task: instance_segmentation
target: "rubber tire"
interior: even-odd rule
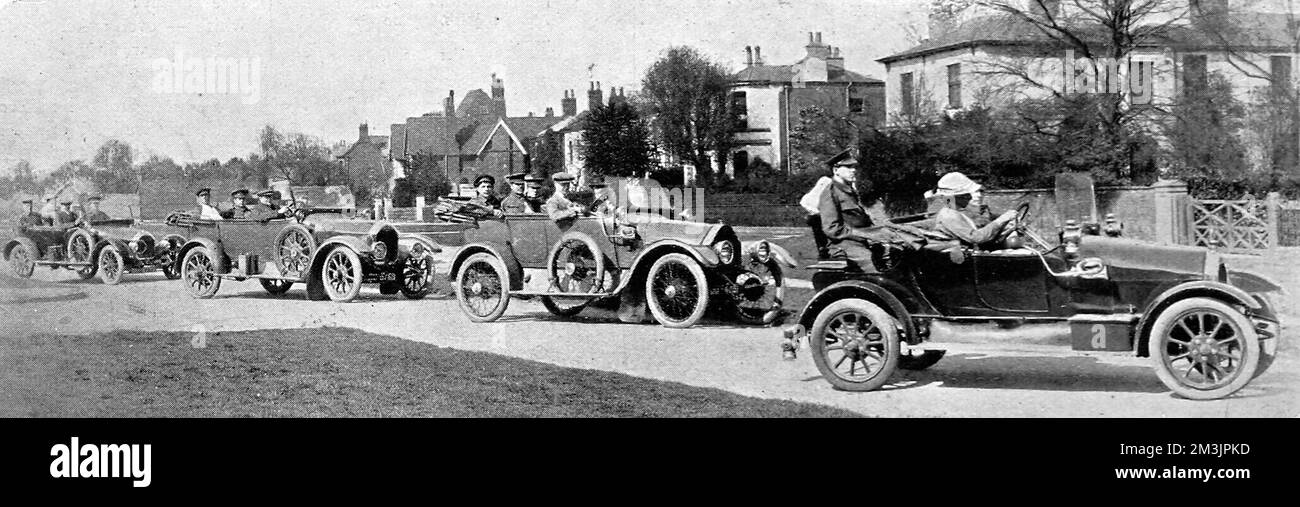
[[[280,296],[288,292],[295,283],[291,281],[264,279],[259,279],[260,284],[267,293],[272,296]]]
[[[356,298],[363,284],[364,271],[359,255],[350,248],[343,245],[336,245],[327,253],[321,268],[320,277],[325,294],[332,300],[338,302],[350,302]],[[326,278],[330,261],[337,255],[342,255],[352,266],[352,274],[355,279],[355,283],[342,292],[335,291],[330,280]]]
[[[99,274],[102,282],[107,285],[116,285],[120,282],[125,271],[125,262],[121,254],[117,249],[110,245],[101,249],[98,258],[96,262],[99,267]],[[105,262],[112,262],[114,265],[112,270],[105,269]]]
[[[552,248],[547,257],[547,271],[552,280],[558,280],[558,274],[555,264],[556,257],[565,243],[573,241],[583,243],[597,260],[594,277],[598,284],[604,284],[607,263],[604,254],[599,248],[598,244],[590,237],[582,233],[570,232],[563,235],[561,239]],[[601,292],[601,287],[597,287],[595,292]]]
[[[272,244],[274,249],[273,260],[282,277],[292,277],[295,275],[301,278],[306,278],[302,275],[309,271],[312,263],[312,258],[316,253],[318,245],[314,235],[304,225],[293,223],[284,227],[276,236]],[[282,243],[292,231],[298,231],[306,235],[308,246],[308,251],[306,255],[305,265],[299,271],[291,272],[286,269],[281,257],[280,247]]]
[[[76,273],[80,279],[85,280],[93,278],[98,273],[98,264],[94,256],[95,239],[91,233],[84,229],[78,229],[70,235],[65,248],[65,253],[67,256],[67,260],[74,262],[87,262],[91,265],[76,271]],[[79,237],[83,237],[87,243],[87,258],[83,260],[72,259],[72,247],[74,240]]]
[[[542,296],[540,299],[547,311],[554,315],[565,318],[570,318],[579,314],[590,304],[591,300],[587,300],[577,305],[563,307],[556,303],[554,299],[548,296]],[[572,299],[570,298],[560,298],[563,299]]]
[[[32,255],[27,245],[20,242],[9,251],[7,260],[11,268],[15,275],[21,278],[29,278],[34,274],[36,257]],[[19,259],[24,259],[25,263],[20,266]],[[22,255],[19,258],[15,259],[15,254]]]
[[[498,319],[505,313],[510,301],[509,282],[504,264],[496,257],[488,253],[481,252],[469,256],[461,265],[457,275],[455,287],[457,298],[465,314],[474,322],[492,322]],[[469,306],[465,289],[463,277],[470,266],[481,263],[485,264],[493,269],[501,284],[501,300],[491,312],[481,315],[476,314]]]
[[[739,304],[733,304],[731,305],[734,318],[740,323],[750,325],[765,325],[770,324],[766,317],[770,314],[770,310],[762,312],[763,314],[756,316],[750,315],[740,308]],[[779,265],[774,261],[770,260],[765,266],[771,273],[774,279],[775,285],[775,302],[779,305],[783,304],[785,292],[783,273]]]
[[[899,363],[898,367],[903,370],[918,371],[926,369],[934,365],[942,359],[946,355],[946,350],[925,350],[919,355],[912,355],[904,354],[900,352]]]
[[[1160,313],[1153,324],[1148,342],[1148,352],[1160,380],[1176,394],[1182,397],[1195,400],[1211,400],[1223,398],[1241,389],[1253,379],[1259,366],[1261,347],[1253,325],[1248,318],[1224,302],[1212,298],[1194,297],[1175,302]],[[1174,325],[1179,314],[1197,308],[1208,308],[1227,316],[1236,329],[1244,338],[1245,343],[1242,349],[1242,364],[1236,378],[1227,385],[1211,390],[1202,390],[1187,386],[1179,382],[1177,373],[1168,370],[1163,362],[1165,338],[1170,327]]]
[[[646,275],[645,296],[646,302],[654,318],[663,326],[669,328],[688,328],[696,324],[704,315],[709,303],[709,290],[707,277],[697,261],[689,256],[678,253],[671,253],[658,258],[653,264]],[[698,299],[695,307],[690,315],[681,321],[672,321],[665,313],[654,296],[653,285],[656,274],[666,266],[674,263],[685,265],[690,273],[695,277],[698,286],[697,293]]]
[[[835,389],[854,392],[866,392],[878,389],[888,382],[897,369],[900,356],[900,343],[895,319],[884,310],[875,304],[861,299],[842,299],[831,304],[819,312],[808,337],[809,343],[815,364],[822,375]],[[825,356],[826,343],[824,338],[827,328],[835,316],[843,311],[851,311],[867,316],[874,326],[880,329],[885,345],[885,358],[875,375],[863,382],[854,382],[843,379],[834,374],[834,369]]]
[[[431,292],[436,273],[434,269],[434,260],[432,254],[425,252],[421,261],[427,264],[427,274],[425,282],[419,290],[413,290],[408,287],[405,279],[406,269],[408,269],[412,258],[407,258],[407,265],[403,267],[402,273],[404,279],[399,282],[399,290],[405,298],[412,300],[418,300],[423,298]]]
[[[222,280],[215,272],[218,260],[213,257],[213,253],[205,247],[197,246],[186,252],[181,264],[181,279],[185,281],[186,288],[190,293],[192,297],[203,299],[209,299],[215,296],[220,287]],[[191,259],[200,255],[206,257],[210,265],[213,269],[212,274],[212,284],[209,288],[202,290],[196,290],[189,282],[188,269]]]

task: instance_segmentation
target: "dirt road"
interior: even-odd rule
[[[11,336],[40,332],[79,334],[113,329],[180,330],[201,334],[209,346],[220,342],[223,331],[271,328],[352,327],[457,349],[482,350],[572,367],[605,370],[699,386],[719,388],[751,396],[817,402],[881,417],[1294,417],[1300,414],[1300,361],[1289,346],[1271,369],[1232,399],[1198,403],[1173,397],[1160,383],[1145,359],[1109,354],[1079,355],[1059,346],[985,345],[956,349],[930,371],[901,374],[893,386],[876,393],[835,392],[818,375],[806,349],[796,362],[782,362],[778,350],[779,330],[714,323],[686,330],[620,323],[609,314],[585,313],[576,322],[555,319],[536,303],[515,300],[503,320],[490,324],[471,324],[451,297],[434,297],[416,302],[380,294],[368,287],[359,301],[347,304],[306,301],[301,286],[276,299],[266,295],[256,283],[226,283],[215,300],[190,299],[179,281],[167,281],[158,273],[130,276],[115,287],[43,270],[33,280],[0,279],[0,335]],[[966,335],[985,331],[967,329]]]

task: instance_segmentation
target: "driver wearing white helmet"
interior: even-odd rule
[[[936,189],[925,193],[925,198],[939,197],[947,199],[945,206],[936,214],[934,230],[971,246],[983,246],[997,238],[1005,225],[1016,218],[1016,211],[1009,210],[981,227],[967,214],[967,208],[972,202],[979,203],[981,186],[960,172],[951,172],[940,178]]]

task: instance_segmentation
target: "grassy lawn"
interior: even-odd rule
[[[821,405],[751,398],[722,391],[601,371],[574,369],[486,353],[461,351],[343,328],[319,328],[222,333],[208,336],[205,349],[191,347],[191,333],[155,332],[113,332],[86,336],[34,335],[0,340],[0,417],[628,417],[846,417],[854,414]]]

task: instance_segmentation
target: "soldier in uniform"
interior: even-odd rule
[[[529,204],[534,213],[541,213],[544,201],[541,197],[541,193],[542,185],[545,180],[544,177],[528,174],[524,179],[525,186],[524,197]]]
[[[478,206],[483,209],[481,213],[474,213],[477,215],[501,217],[505,215],[500,211],[501,200],[494,193],[494,189],[496,182],[494,177],[485,174],[476,177],[473,184],[476,192],[476,196],[470,199],[469,203]]]
[[[246,218],[258,221],[265,222],[275,219],[283,218],[283,214],[279,209],[277,202],[282,195],[276,190],[265,190],[258,193],[259,203],[253,207],[250,213]]]
[[[54,225],[59,226],[72,226],[78,221],[78,217],[72,212],[71,207],[72,201],[68,200],[59,202],[60,207],[55,216]]]
[[[100,210],[100,205],[102,200],[102,196],[94,195],[87,198],[87,205],[89,208],[84,215],[83,220],[89,223],[111,220],[111,216]]]
[[[210,204],[210,188],[200,188],[196,193],[196,201],[198,218],[206,220],[221,220],[222,216],[218,210]]]
[[[575,179],[574,175],[562,172],[551,176],[555,186],[555,190],[551,197],[547,200],[544,206],[544,211],[549,215],[551,219],[562,225],[566,225],[586,212],[586,208],[581,205],[571,201],[568,194],[572,191],[572,186]]]
[[[239,189],[231,192],[231,201],[232,205],[230,209],[221,212],[222,217],[228,219],[244,219],[248,217],[252,210],[245,204],[250,192],[246,189]]]
[[[872,254],[863,241],[864,237],[861,230],[872,226],[873,222],[861,202],[855,187],[858,162],[847,149],[829,161],[833,169],[832,182],[819,198],[818,208],[823,230],[829,242],[828,251],[831,257],[849,260],[865,271],[873,272]]]
[[[500,206],[503,212],[510,214],[529,214],[538,212],[531,205],[525,195],[525,181],[526,173],[521,173],[508,174],[507,179],[509,183],[512,191],[511,195],[503,199]]]
[[[614,196],[609,192],[605,180],[600,176],[594,176],[588,179],[587,186],[591,189],[593,197],[592,203],[587,207],[589,212],[595,214],[614,214],[616,211],[616,206],[614,202]]]
[[[21,227],[36,226],[44,225],[45,222],[43,217],[33,209],[34,205],[34,201],[31,199],[26,199],[21,202],[27,206],[27,213],[19,219],[19,224]]]

